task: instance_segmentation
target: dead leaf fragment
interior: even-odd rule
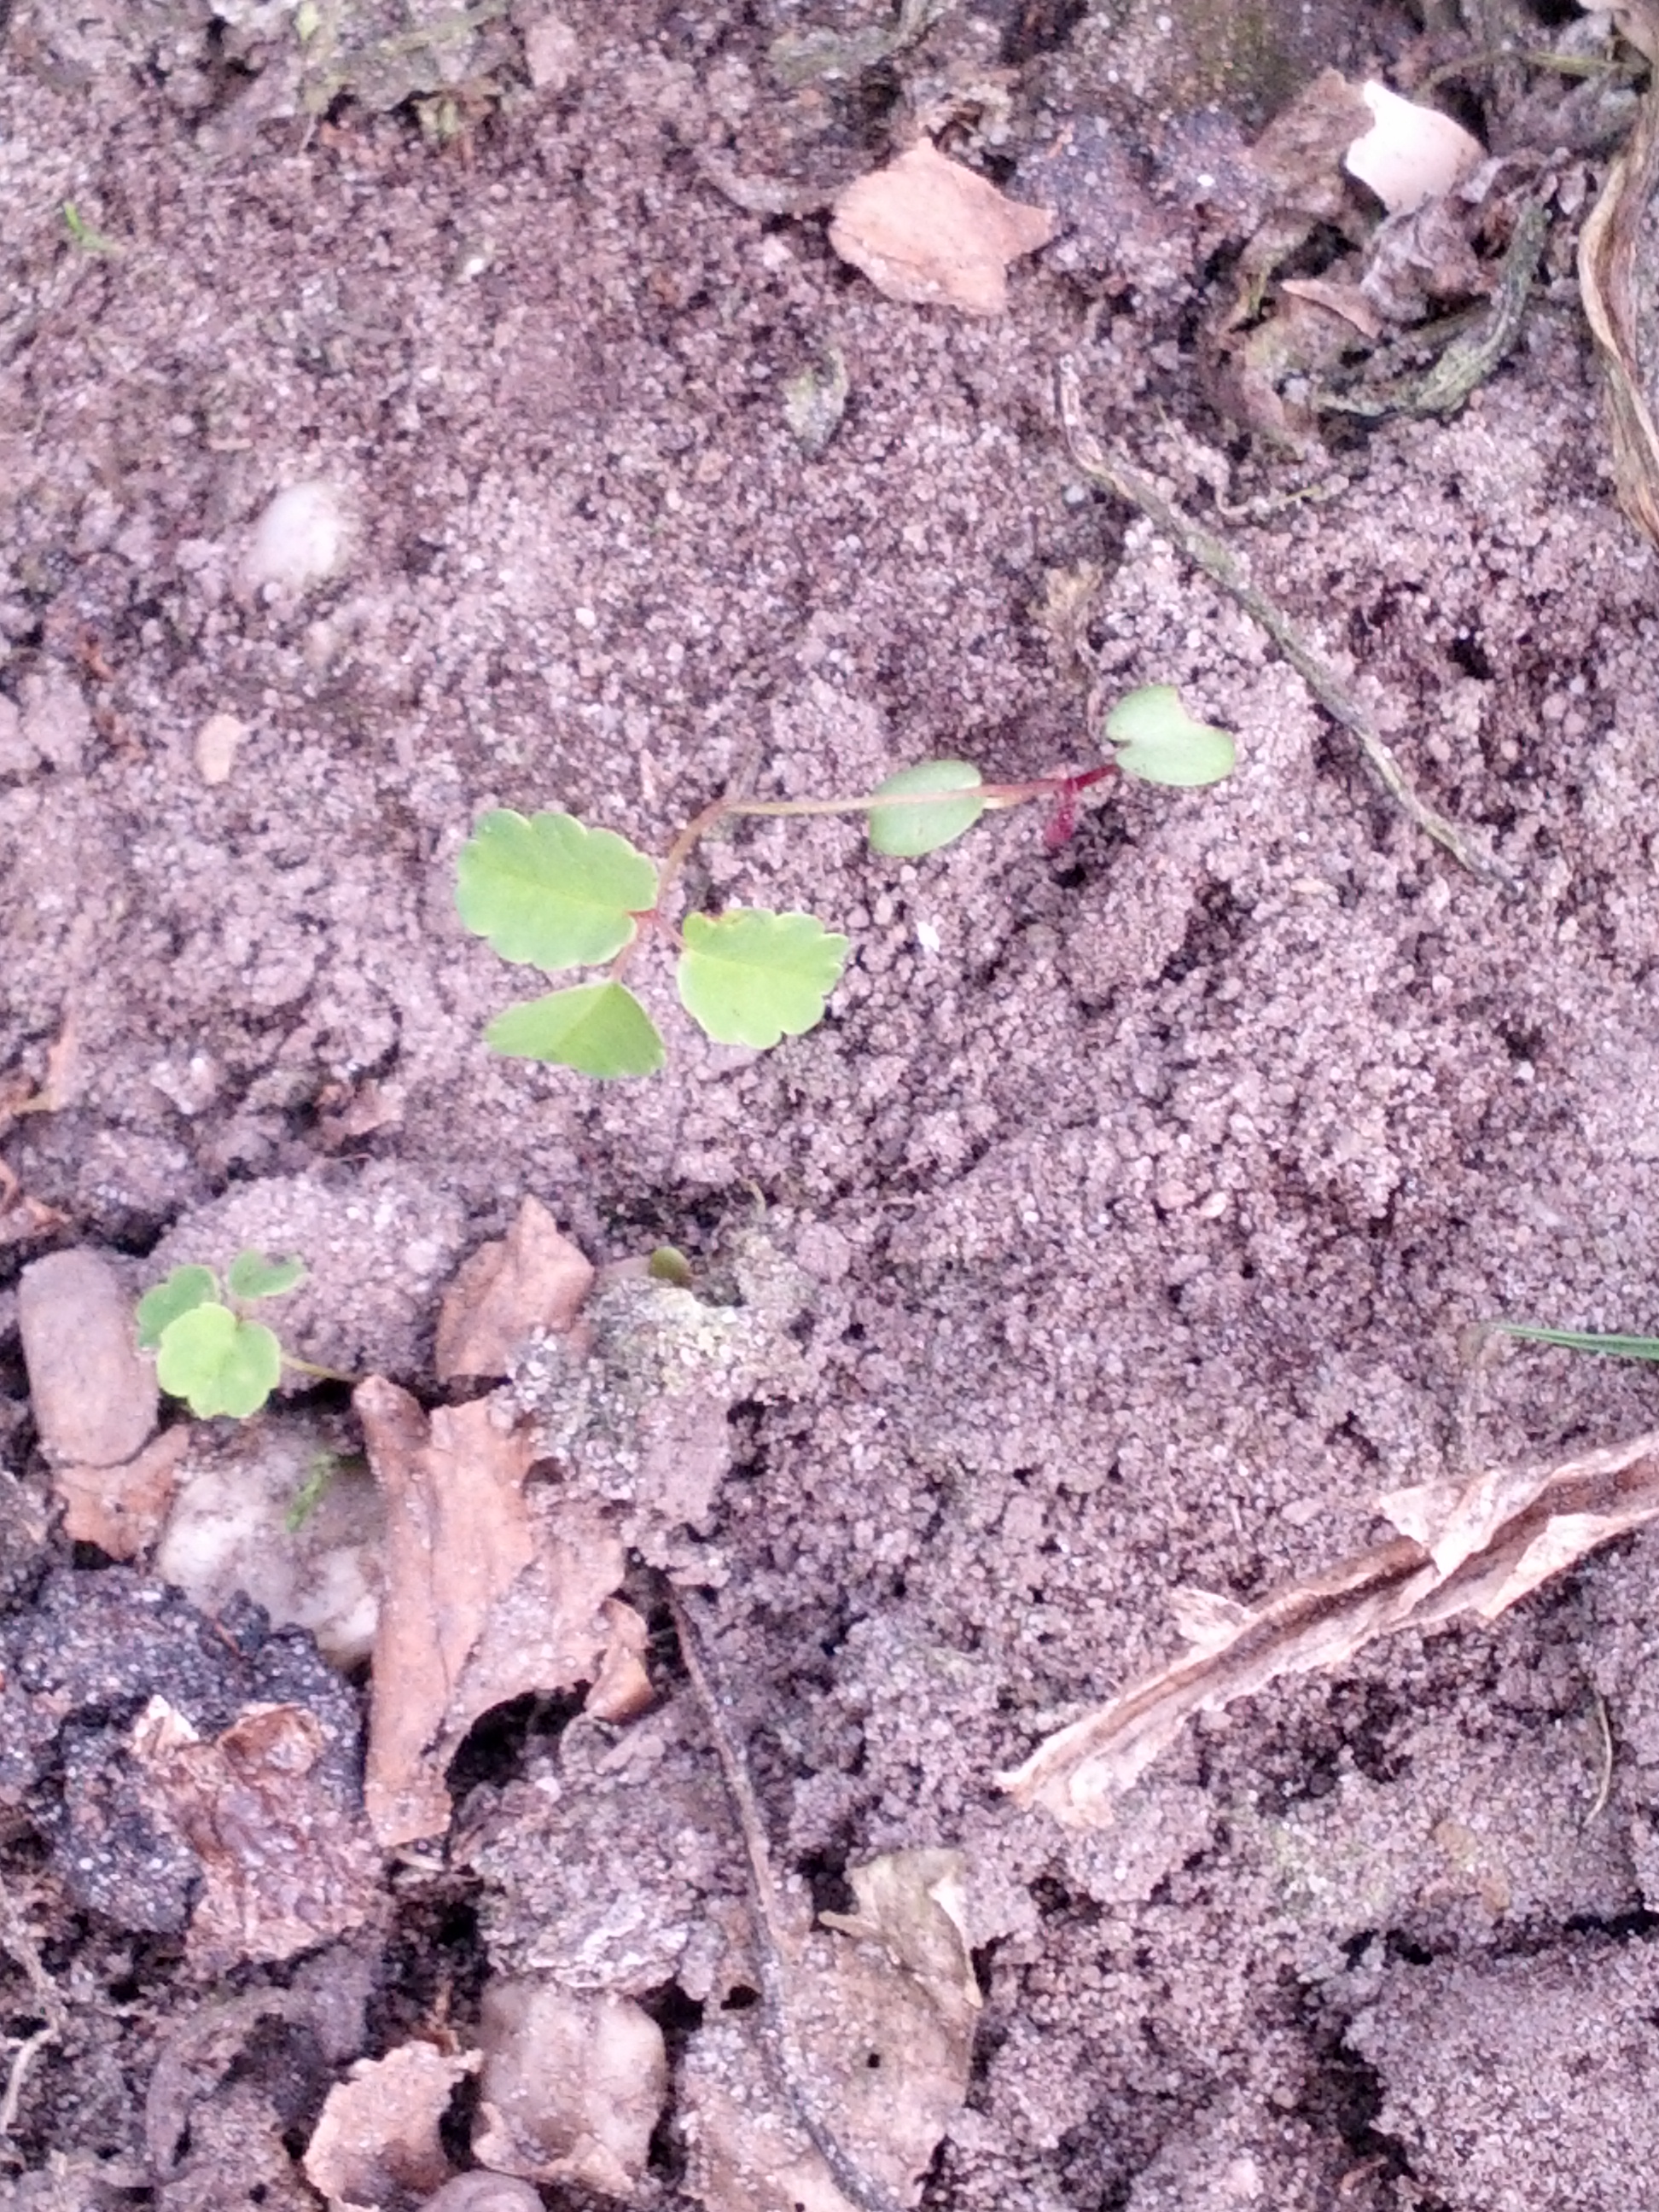
[[[615,1723],[631,1720],[651,1706],[654,1695],[645,1659],[649,1628],[643,1616],[622,1599],[607,1597],[599,1609],[607,1630],[607,1639],[599,1662],[599,1671],[584,1702],[584,1711],[595,1719]]]
[[[483,1992],[478,2034],[484,2054],[472,2148],[482,2165],[538,2182],[568,2182],[613,2197],[628,2197],[647,2165],[651,2138],[667,2094],[668,2067],[662,2031],[640,2005],[626,1996],[574,1994],[545,1980],[495,1981]]]
[[[479,2066],[481,2053],[447,2057],[429,2045],[417,2042],[403,2045],[379,2061],[362,2061],[329,2093],[302,2162],[307,2178],[337,2212],[386,2212],[440,2189],[452,2172],[439,2136],[439,2125],[457,2083]]]
[[[179,1468],[191,1439],[189,1425],[181,1424],[162,1432],[131,1459],[113,1468],[62,1465],[52,1471],[52,1490],[64,1508],[64,1531],[74,1541],[91,1543],[115,1559],[131,1560],[156,1540],[170,1508],[179,1479]]]
[[[1007,264],[1045,246],[1054,235],[1054,220],[1050,211],[1009,200],[985,179],[941,155],[925,138],[886,167],[854,180],[836,197],[830,240],[838,255],[861,270],[886,297],[909,304],[951,306],[976,316],[997,315],[1006,308]]]
[[[325,1735],[316,1717],[301,1705],[250,1705],[214,1742],[203,1741],[184,1714],[157,1695],[134,1724],[131,1747],[158,1818],[187,1843],[203,1866],[204,1887],[191,1917],[187,1941],[191,1964],[212,1977],[246,1960],[282,1960],[363,1924],[380,1894],[380,1861],[358,1809],[329,1784],[320,1765]]]
[[[1659,1518],[1659,1431],[1554,1468],[1491,1468],[1462,1486],[1432,1482],[1394,1492],[1380,1504],[1401,1534],[1249,1605],[1180,1592],[1181,1626],[1194,1638],[1190,1651],[1045,1741],[1021,1766],[996,1778],[1024,1806],[1040,1804],[1068,1826],[1109,1826],[1115,1803],[1199,1711],[1218,1711],[1285,1675],[1340,1666],[1367,1643],[1401,1626],[1434,1626],[1468,1611],[1490,1621],[1558,1571],[1615,1536]]]
[[[436,1337],[436,1368],[440,1379],[447,1382],[461,1376],[500,1377],[507,1374],[514,1353],[536,1333],[563,1334],[571,1328],[592,1285],[595,1272],[580,1250],[561,1233],[547,1208],[533,1197],[526,1197],[507,1237],[482,1245],[460,1267],[443,1301]]]
[[[1391,215],[1410,211],[1451,191],[1485,156],[1485,148],[1443,112],[1409,101],[1377,82],[1369,80],[1360,89],[1372,118],[1370,127],[1349,144],[1343,161],[1347,173],[1374,191]]]
[[[1651,206],[1659,191],[1659,94],[1650,88],[1642,100],[1631,138],[1608,173],[1605,185],[1579,236],[1577,267],[1581,296],[1601,362],[1619,505],[1650,540],[1659,543],[1659,427],[1655,412],[1659,373],[1652,340],[1649,264]]]
[[[531,1692],[555,1692],[598,1680],[611,1631],[599,1608],[622,1583],[624,1548],[597,1503],[548,1489],[526,1495],[533,1447],[504,1405],[490,1398],[425,1415],[413,1398],[381,1377],[369,1377],[354,1395],[371,1464],[387,1502],[386,1584],[375,1644],[365,1800],[376,1837],[388,1848],[444,1831],[451,1812],[443,1772],[474,1719],[491,1707]]]
[[[902,2202],[914,2202],[940,2138],[966,2096],[979,1993],[955,1916],[960,1909],[960,1854],[938,1850],[896,1853],[853,1875],[860,1909],[857,1916],[823,1916],[835,1935],[813,1934],[789,1960],[789,2014],[816,2115],[869,2180]],[[709,2212],[748,2212],[753,2207],[797,2206],[807,2212],[849,2212],[848,2200],[776,2091],[761,2028],[750,2014],[723,2016],[691,2039],[681,2094],[690,2157],[687,2181]]]

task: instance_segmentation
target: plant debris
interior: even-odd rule
[[[931,141],[921,140],[885,168],[855,179],[836,196],[829,238],[836,253],[862,271],[887,298],[914,305],[946,305],[976,316],[999,315],[1006,307],[1006,269],[1012,262],[1045,246],[1054,235],[1054,216],[1047,210],[1009,200],[985,179],[939,154]]]
[[[1340,1667],[1368,1642],[1402,1626],[1431,1627],[1469,1611],[1487,1622],[1598,1546],[1659,1517],[1659,1431],[1552,1468],[1491,1468],[1462,1486],[1434,1482],[1400,1490],[1378,1502],[1401,1534],[1249,1605],[1206,1591],[1175,1591],[1171,1601],[1189,1651],[1048,1739],[1018,1768],[996,1778],[1022,1806],[1041,1805],[1066,1826],[1102,1826],[1112,1821],[1114,1803],[1177,1737],[1194,1713],[1220,1710],[1283,1675]]]
[[[450,2178],[451,2165],[439,2136],[439,2124],[457,2084],[479,2068],[481,2054],[446,2055],[428,2043],[412,2040],[375,2061],[362,2061],[330,2092],[303,2160],[306,2176],[327,2199],[333,2212],[399,2212],[410,2197],[437,2191]]]
[[[444,1832],[451,1814],[443,1772],[473,1721],[486,1710],[529,1692],[561,1692],[598,1679],[615,1631],[599,1609],[623,1581],[624,1548],[602,1510],[588,1500],[526,1487],[535,1450],[501,1395],[424,1414],[415,1399],[383,1378],[369,1377],[354,1395],[372,1466],[387,1500],[386,1586],[375,1646],[365,1798],[375,1833],[387,1848]]]

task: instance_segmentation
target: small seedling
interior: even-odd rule
[[[255,1249],[240,1252],[228,1268],[222,1297],[218,1279],[206,1266],[180,1266],[140,1299],[136,1316],[140,1348],[155,1351],[158,1382],[168,1394],[183,1399],[199,1419],[224,1414],[243,1419],[260,1411],[278,1383],[284,1366],[318,1376],[328,1373],[285,1352],[274,1330],[246,1316],[245,1307],[291,1291],[306,1279],[306,1270],[300,1260],[271,1261]]]
[[[93,258],[119,258],[123,250],[116,242],[88,223],[81,214],[75,201],[65,201],[62,210],[65,228],[71,241],[82,252]]]
[[[931,760],[900,771],[866,796],[793,800],[718,798],[682,829],[659,864],[613,831],[589,828],[568,813],[493,811],[483,816],[458,860],[457,903],[463,923],[509,962],[553,972],[604,966],[604,980],[571,986],[510,1008],[489,1025],[485,1042],[498,1053],[552,1062],[597,1078],[647,1077],[664,1065],[664,1045],[653,1022],[622,978],[640,944],[654,937],[677,945],[678,996],[694,1019],[716,1042],[764,1049],[818,1023],[844,967],[849,943],[812,915],[737,908],[714,916],[693,911],[677,929],[670,912],[672,890],[696,844],[727,817],[866,815],[872,848],[886,857],[918,858],[956,841],[987,812],[1040,801],[1048,809],[1043,842],[1054,851],[1073,834],[1084,793],[1117,775],[1178,787],[1207,785],[1229,775],[1235,763],[1232,737],[1189,718],[1174,687],[1157,684],[1130,694],[1105,719],[1112,757],[1091,769],[1002,785],[988,784],[970,763]]]

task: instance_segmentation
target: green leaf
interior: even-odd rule
[[[239,1253],[228,1272],[227,1288],[232,1298],[248,1302],[281,1295],[303,1283],[307,1273],[303,1261],[297,1257],[275,1261],[251,1247]]]
[[[1105,735],[1115,745],[1115,763],[1121,772],[1152,783],[1193,788],[1218,781],[1232,772],[1237,757],[1234,740],[1228,732],[1194,721],[1188,714],[1175,687],[1167,684],[1142,687],[1122,699],[1106,719]]]
[[[138,1345],[145,1350],[156,1348],[167,1325],[184,1314],[218,1297],[218,1285],[213,1272],[203,1266],[189,1265],[174,1269],[161,1283],[151,1288],[139,1300],[136,1313]]]
[[[822,1019],[828,996],[840,979],[848,948],[847,938],[827,932],[817,917],[807,914],[737,909],[715,918],[695,913],[686,917],[678,981],[682,1002],[705,1031],[717,1042],[768,1049],[785,1034],[799,1036]]]
[[[243,1419],[260,1410],[281,1376],[281,1346],[274,1333],[262,1324],[243,1321],[222,1304],[198,1304],[170,1322],[161,1335],[156,1375],[163,1390],[185,1400],[193,1413],[203,1419],[222,1413]]]
[[[508,1009],[489,1025],[485,1042],[499,1054],[541,1060],[599,1078],[646,1077],[659,1071],[665,1057],[659,1034],[637,999],[623,986],[614,981],[568,988]]]
[[[881,783],[872,798],[909,798],[910,804],[872,807],[869,817],[869,838],[873,850],[892,857],[917,857],[951,843],[974,824],[983,811],[984,800],[975,795],[951,798],[933,805],[916,802],[913,795],[929,792],[974,793],[983,783],[979,770],[971,764],[951,759],[924,762],[898,772]]]
[[[1556,1330],[1500,1320],[1489,1325],[1517,1338],[1549,1346],[1612,1357],[1659,1361],[1659,1339],[1615,1334],[1601,1334]]]
[[[568,814],[544,812],[529,818],[505,809],[485,814],[458,858],[456,903],[464,924],[511,963],[532,964],[550,971],[608,961],[630,942],[635,933],[634,915],[653,908],[658,882],[654,864],[612,831],[589,830]]]

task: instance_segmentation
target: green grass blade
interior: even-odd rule
[[[979,770],[970,763],[949,759],[920,763],[886,779],[872,797],[907,799],[906,805],[871,806],[868,820],[870,843],[876,852],[893,857],[918,857],[954,842],[977,821],[983,810],[983,799],[970,795],[983,783]],[[922,803],[916,795],[933,792],[965,794],[942,799],[936,805]]]
[[[681,1000],[697,1023],[714,1041],[764,1049],[776,1045],[783,1035],[802,1035],[822,1018],[829,995],[841,978],[848,947],[847,938],[827,931],[815,915],[738,908],[716,918],[694,913],[686,918],[678,979]]]
[[[1519,1339],[1556,1347],[1617,1358],[1659,1361],[1659,1338],[1565,1331],[1499,1320],[1488,1326]]]
[[[1235,743],[1229,732],[1196,721],[1188,714],[1175,686],[1153,684],[1130,693],[1114,708],[1105,722],[1105,734],[1115,748],[1112,759],[1122,773],[1152,783],[1194,788],[1222,780],[1232,772],[1236,760]]]
[[[185,1266],[174,1269],[161,1283],[154,1286],[139,1299],[136,1313],[138,1346],[145,1350],[156,1349],[167,1326],[186,1312],[219,1297],[218,1285],[213,1272],[203,1266]]]
[[[640,1002],[625,987],[615,981],[573,987],[513,1007],[496,1018],[486,1031],[486,1043],[497,1053],[539,1060],[600,1079],[644,1077],[658,1072],[665,1059],[661,1037]]]
[[[532,964],[550,971],[606,962],[632,940],[636,927],[633,915],[652,909],[657,896],[657,871],[652,861],[616,833],[587,829],[569,814],[542,812],[531,818],[504,809],[483,815],[458,858],[456,900],[463,924],[511,963]]]

